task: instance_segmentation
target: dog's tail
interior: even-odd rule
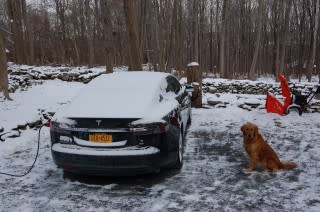
[[[282,168],[285,169],[293,169],[297,167],[297,164],[293,162],[281,162],[282,164]]]

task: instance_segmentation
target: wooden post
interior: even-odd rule
[[[191,97],[192,103],[192,107],[199,108],[203,107],[202,106],[202,77],[201,72],[199,69],[199,64],[196,62],[192,62],[187,65],[187,83],[193,86],[194,90],[192,94],[192,99]]]

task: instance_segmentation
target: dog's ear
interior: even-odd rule
[[[254,127],[254,133],[257,134],[258,134],[259,130],[257,125],[253,125]]]
[[[242,132],[244,132],[246,125],[245,123],[244,125],[242,125],[240,129],[241,129]]]

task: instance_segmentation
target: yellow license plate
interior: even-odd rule
[[[103,133],[93,133],[95,134],[90,134],[89,137],[89,141],[93,142],[104,143],[111,143],[112,141],[112,135]]]

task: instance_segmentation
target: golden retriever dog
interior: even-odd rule
[[[250,123],[245,123],[241,128],[243,135],[243,146],[249,157],[249,164],[247,170],[250,171],[254,170],[258,166],[262,166],[265,171],[275,171],[283,169],[292,169],[297,167],[296,163],[290,162],[281,162],[275,151],[271,147],[263,138],[259,133],[258,126],[254,124]]]

